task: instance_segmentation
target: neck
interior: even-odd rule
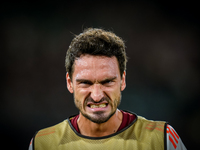
[[[100,137],[109,135],[115,133],[117,131],[121,124],[123,116],[121,111],[117,109],[115,113],[107,122],[99,124],[93,122],[86,118],[80,113],[79,117],[77,121],[78,126],[81,134],[86,136],[95,137]]]

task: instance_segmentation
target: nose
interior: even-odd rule
[[[94,84],[92,89],[91,92],[91,97],[95,102],[99,102],[104,96],[104,93],[102,89],[100,84]]]

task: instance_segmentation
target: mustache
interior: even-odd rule
[[[94,101],[94,99],[90,97],[87,97],[85,100],[85,104],[86,106],[88,102],[91,102],[97,104],[102,102],[106,102],[105,101],[109,103],[110,103],[111,100],[107,97],[105,97],[101,98],[98,102]]]

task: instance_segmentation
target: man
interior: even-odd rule
[[[121,100],[121,91],[125,90],[126,84],[125,78],[126,76],[126,65],[127,59],[125,49],[125,45],[122,39],[117,36],[113,33],[100,29],[89,28],[74,38],[71,43],[67,52],[65,64],[67,73],[66,75],[67,87],[70,93],[73,93],[74,97],[74,102],[80,113],[56,125],[39,131],[32,140],[30,145],[29,150],[53,150],[57,149],[62,150],[66,149],[77,150],[93,149],[100,150],[111,149],[120,150],[125,149],[129,150],[133,149],[158,150],[184,150],[186,149],[180,138],[174,129],[165,122],[148,120],[131,112],[119,110],[118,107]]]

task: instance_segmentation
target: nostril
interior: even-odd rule
[[[91,98],[96,102],[100,101],[104,96],[104,95],[99,93],[97,94],[98,93],[93,93],[92,95],[91,93]]]

